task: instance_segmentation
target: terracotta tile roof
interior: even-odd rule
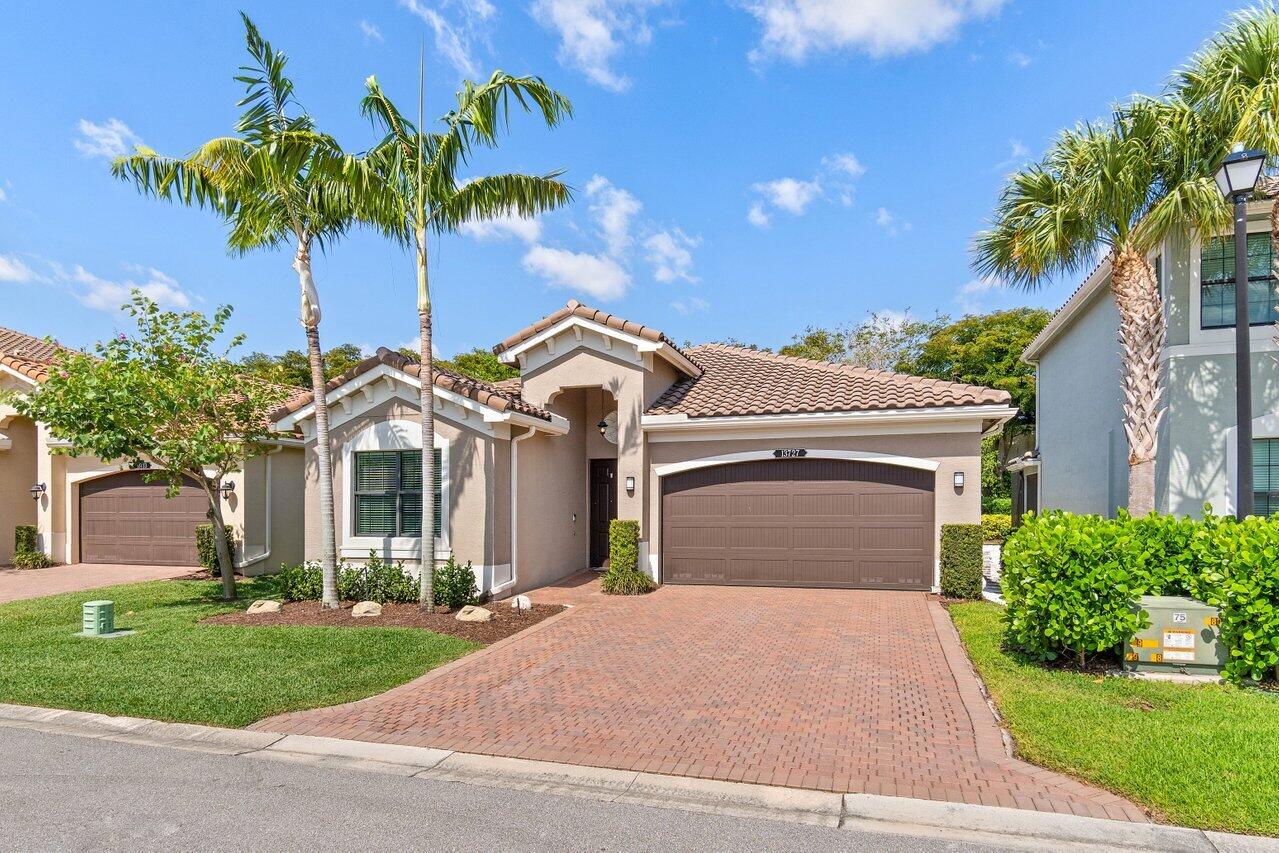
[[[48,364],[43,362],[36,362],[3,354],[0,354],[0,364],[13,370],[37,382],[45,382],[48,377]]]
[[[702,377],[681,379],[659,397],[646,414],[684,414],[690,417],[704,417],[907,409],[952,406],[1010,404],[1009,393],[982,387],[782,355],[722,344],[708,344],[690,348],[689,354],[704,370]]]
[[[584,305],[575,299],[569,301],[566,306],[528,326],[493,347],[493,353],[499,354],[533,337],[570,316],[578,316],[605,326],[649,341],[664,343],[691,361],[696,362],[671,339],[659,330],[651,327],[629,321],[615,315]]]
[[[491,383],[491,386],[499,392],[515,397],[519,397],[522,393],[522,380],[519,376],[510,378]]]
[[[509,410],[548,421],[552,419],[550,413],[526,402],[513,392],[500,390],[495,386],[437,367],[434,371],[434,383],[437,387],[459,394],[498,411]],[[420,379],[420,363],[405,356],[383,347],[378,349],[375,355],[365,359],[325,384],[326,393],[383,363]],[[308,389],[292,396],[273,413],[273,418],[277,420],[310,404],[314,397]]]
[[[58,353],[66,349],[56,342],[51,342],[8,328],[0,327],[0,364],[36,381],[43,382],[48,378],[48,368]]]

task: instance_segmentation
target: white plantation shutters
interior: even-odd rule
[[[405,450],[401,451],[365,451],[354,453],[354,535],[359,536],[390,537],[421,537],[422,484],[421,479],[421,450]],[[433,501],[436,539],[441,537],[442,461],[440,448],[434,448],[434,463]]]

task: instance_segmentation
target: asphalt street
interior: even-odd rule
[[[485,787],[342,768],[317,767],[254,756],[224,756],[8,728],[0,729],[0,850],[256,850],[663,850],[720,850],[981,851],[1001,848],[939,840],[645,807],[527,791]]]

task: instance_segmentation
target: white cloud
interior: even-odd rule
[[[953,38],[966,20],[992,15],[1004,4],[1003,0],[814,0],[744,0],[742,5],[762,26],[761,42],[749,54],[753,62],[779,57],[797,63],[805,61],[811,54],[844,50],[857,50],[876,58],[927,50],[939,43]]]
[[[1019,51],[1014,51],[1007,54],[1007,59],[1010,64],[1020,68],[1025,68],[1032,64],[1033,60],[1030,56],[1023,52]]]
[[[513,237],[527,244],[535,243],[542,237],[542,222],[532,218],[526,218],[511,214],[487,220],[473,220],[465,222],[459,228],[460,233],[481,241],[505,240]]]
[[[865,168],[854,154],[846,152],[844,153],[836,153],[822,158],[822,164],[832,172],[841,173],[854,180],[865,174]]]
[[[358,26],[364,37],[365,43],[376,42],[380,43],[384,42],[384,38],[378,26],[365,19],[360,19]]]
[[[1020,140],[1016,139],[1008,139],[1009,151],[1009,156],[1005,159],[996,164],[993,168],[994,171],[1002,171],[1019,167],[1025,164],[1029,158],[1031,153],[1027,146]]]
[[[0,203],[7,201],[7,195],[4,188],[0,186]]]
[[[979,313],[982,309],[984,301],[993,294],[1007,292],[1007,285],[998,279],[990,277],[984,277],[968,281],[956,290],[955,301],[965,313]]]
[[[801,215],[812,201],[819,197],[822,191],[820,181],[815,178],[809,181],[788,177],[755,184],[753,188],[765,196],[769,203],[794,215]]]
[[[40,277],[23,261],[15,255],[6,255],[0,254],[0,282],[19,283],[28,283],[39,281]]]
[[[672,301],[669,305],[673,310],[682,315],[687,315],[693,313],[707,311],[710,307],[710,303],[699,297],[693,296],[686,299]]]
[[[558,58],[562,65],[580,70],[594,84],[613,92],[622,92],[630,86],[629,78],[613,70],[612,65],[628,45],[647,45],[652,40],[652,30],[647,19],[647,12],[653,7],[664,5],[665,0],[536,0],[529,11],[541,26],[556,33],[559,38]]]
[[[134,146],[141,143],[141,139],[123,122],[116,118],[109,118],[104,124],[98,124],[82,118],[78,123],[79,138],[72,141],[75,146],[85,157],[98,157],[113,159],[130,153]]]
[[[435,39],[435,47],[461,74],[473,77],[480,75],[480,68],[474,56],[477,45],[488,45],[488,28],[497,16],[497,8],[488,0],[399,0],[400,5],[425,22],[432,29]]]
[[[881,206],[877,210],[874,218],[875,224],[879,226],[889,237],[896,237],[900,233],[910,231],[913,227],[911,223],[900,221],[898,217],[887,209]]]
[[[762,202],[757,201],[752,203],[748,209],[747,216],[748,222],[758,228],[767,228],[770,224],[770,219],[765,210]]]
[[[615,300],[625,295],[631,284],[631,277],[619,263],[610,257],[596,254],[574,252],[540,245],[535,245],[525,254],[522,263],[526,271],[544,278],[550,286],[577,291],[603,301]]]
[[[596,173],[586,185],[586,196],[592,200],[590,210],[597,222],[609,255],[616,257],[623,255],[632,244],[631,225],[632,221],[642,208],[642,203],[628,191],[614,186],[605,178]]]
[[[132,268],[140,273],[140,281],[131,280],[113,281],[103,279],[91,273],[82,266],[78,265],[69,277],[73,285],[73,293],[77,300],[89,307],[106,311],[115,311],[131,299],[131,291],[135,289],[162,306],[178,308],[187,308],[191,306],[192,300],[173,278],[154,268]]]
[[[699,244],[701,240],[689,236],[677,227],[652,234],[645,242],[646,258],[654,269],[654,277],[658,282],[668,283],[680,279],[694,284],[699,279],[691,273],[693,262],[693,256],[691,250]]]

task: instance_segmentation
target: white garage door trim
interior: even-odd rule
[[[864,461],[936,472],[941,463],[933,460],[866,451],[803,448],[803,458]],[[764,460],[778,458],[775,450],[758,450],[717,455],[679,462],[654,465],[652,470],[659,478],[695,469],[747,461]]]

